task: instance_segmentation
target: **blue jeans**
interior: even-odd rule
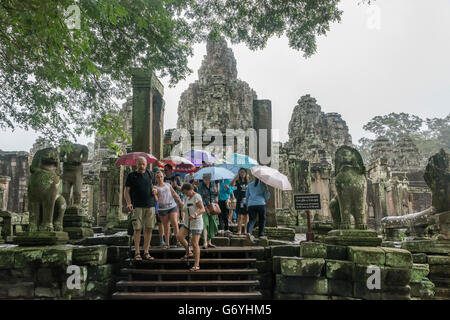
[[[249,221],[247,227],[247,233],[252,234],[256,220],[257,216],[258,217],[259,225],[259,237],[264,236],[264,231],[266,220],[266,206],[264,205],[258,205],[254,206],[249,206],[248,209],[249,217]]]

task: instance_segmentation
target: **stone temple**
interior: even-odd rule
[[[33,162],[47,146],[36,144],[30,152],[0,152],[0,299],[218,299],[226,299],[361,300],[449,300],[450,214],[448,197],[450,190],[450,155],[442,151],[424,162],[411,139],[402,138],[396,144],[381,136],[374,143],[370,162],[364,165],[352,143],[347,125],[339,114],[323,112],[330,107],[319,105],[314,97],[302,95],[293,111],[289,125],[289,141],[284,144],[271,140],[272,108],[270,100],[260,100],[248,84],[237,78],[236,58],[224,39],[207,41],[207,54],[198,73],[199,78],[179,97],[177,129],[195,130],[194,119],[201,121],[203,129],[266,129],[269,133],[267,148],[271,152],[279,146],[279,170],[287,175],[293,187],[292,191],[271,190],[272,197],[267,203],[267,225],[264,236],[253,240],[241,235],[218,235],[211,240],[218,248],[201,249],[201,270],[190,272],[185,261],[179,261],[185,252],[183,248],[162,249],[157,226],[153,231],[150,253],[157,259],[149,264],[127,259],[135,255],[130,249],[127,214],[123,197],[124,179],[131,168],[116,165],[118,154],[108,147],[108,136],[95,136],[95,143],[90,145],[88,161],[71,165],[81,166],[82,183],[80,207],[65,212],[62,233],[69,233],[69,239],[58,238],[56,244],[43,244],[31,229],[28,189]],[[159,158],[169,155],[175,144],[171,138],[175,129],[164,130],[163,118],[164,114],[163,86],[152,72],[137,69],[132,78],[133,94],[123,105],[121,111],[130,140],[116,141],[122,153],[137,151],[151,152]],[[346,173],[336,161],[346,164],[347,150],[351,155],[351,167],[344,167],[364,185],[356,191],[361,216],[367,215],[368,231],[363,228],[336,229],[330,220],[336,216],[336,197],[352,186],[342,181]],[[292,193],[319,193],[321,201],[321,210],[312,210],[315,242],[304,242],[302,235],[306,231],[305,212],[295,210]],[[374,265],[382,270],[382,289],[367,288],[368,268]],[[79,289],[67,286],[71,274],[68,269],[78,267],[81,279]],[[352,201],[342,196],[337,203],[345,205]],[[16,241],[26,234],[30,243]],[[37,230],[46,235],[53,234],[47,230]],[[171,245],[177,243],[172,234]],[[52,161],[52,168],[57,169],[58,165]]]

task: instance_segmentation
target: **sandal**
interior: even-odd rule
[[[203,247],[202,245],[203,249],[207,249],[208,247],[208,245],[203,245]]]
[[[145,260],[154,260],[154,256],[153,258],[149,253],[145,253],[144,256]]]
[[[216,248],[217,247],[213,244],[209,244],[208,246],[212,248]]]
[[[187,254],[186,254],[179,260],[184,261],[188,260],[188,259],[193,257],[193,253],[191,251],[189,255]]]
[[[189,270],[192,271],[196,271],[200,270],[200,267],[198,266],[194,266]]]
[[[140,254],[136,254],[134,258],[136,262],[137,261],[142,261],[142,258]]]
[[[170,248],[169,247],[168,245],[164,245],[162,249],[166,250]]]

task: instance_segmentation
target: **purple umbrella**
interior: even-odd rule
[[[213,164],[220,161],[214,156],[215,155],[203,150],[191,150],[191,151],[184,153],[183,156],[184,157],[189,160],[196,166],[201,166],[204,164]]]

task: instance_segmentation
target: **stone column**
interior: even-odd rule
[[[132,81],[133,89],[133,104],[132,127],[132,148],[133,152],[145,152],[153,154],[156,158],[161,158],[163,153],[162,147],[163,131],[163,107],[164,103],[163,98],[163,87],[154,74],[141,69],[136,69],[133,73]]]
[[[5,211],[7,210],[8,200],[8,195],[9,185],[11,178],[7,176],[0,176],[0,210]]]

